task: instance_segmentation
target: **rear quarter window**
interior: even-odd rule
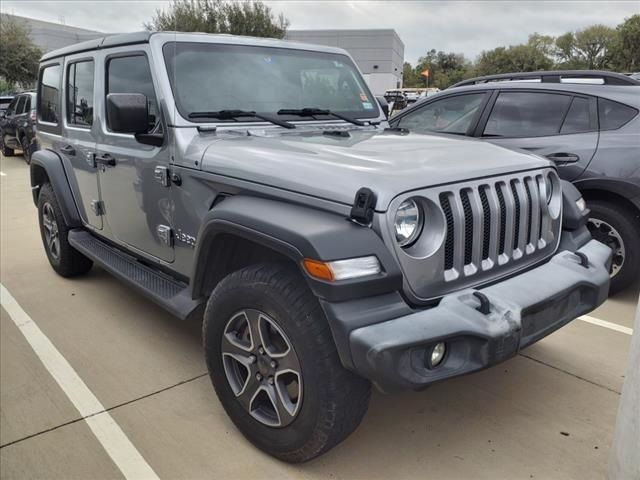
[[[61,74],[61,69],[60,65],[52,65],[44,68],[41,73],[41,79],[39,83],[38,100],[39,105],[38,110],[41,121],[57,124],[59,120],[60,102]]]
[[[638,110],[627,105],[606,99],[598,98],[598,110],[600,130],[611,130],[620,128],[627,123],[638,114]]]

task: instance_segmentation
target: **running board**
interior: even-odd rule
[[[124,281],[138,290],[147,297],[180,319],[187,319],[204,303],[192,299],[188,285],[150,267],[143,264],[133,257],[101,240],[84,230],[76,229],[68,232],[68,242],[77,250],[89,258],[119,279]]]

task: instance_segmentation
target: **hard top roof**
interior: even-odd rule
[[[324,46],[278,39],[220,34],[211,34],[196,32],[154,32],[144,31],[139,32],[111,35],[83,42],[58,49],[44,54],[40,61],[44,62],[55,58],[93,50],[137,44],[149,43],[151,38],[156,36],[164,38],[168,41],[173,40],[181,41],[221,43],[231,43],[241,45],[250,45],[287,48],[316,51],[331,53],[346,54],[345,50],[336,47]]]

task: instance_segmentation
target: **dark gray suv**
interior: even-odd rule
[[[640,268],[640,139],[640,81],[616,73],[591,71],[558,71],[495,75],[466,80],[401,112],[390,120],[391,125],[422,133],[436,132],[472,137],[509,148],[526,150],[548,158],[556,164],[561,178],[573,182],[583,195],[591,211],[589,227],[594,237],[611,247],[613,251],[611,292],[616,293],[637,279]]]

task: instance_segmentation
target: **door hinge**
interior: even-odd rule
[[[159,182],[163,187],[169,187],[171,182],[168,168],[163,166],[156,166],[154,170],[154,176],[155,180]]]
[[[176,172],[171,172],[169,168],[162,166],[156,166],[154,170],[154,177],[161,185],[165,187],[169,187],[172,183],[178,186],[182,185],[181,184],[181,178]]]
[[[90,204],[91,208],[91,209],[96,216],[101,216],[105,214],[104,202],[102,201],[96,200],[92,200]]]
[[[164,225],[158,225],[157,230],[158,238],[166,245],[170,247],[173,246],[173,239],[174,237],[172,229],[168,226]]]

